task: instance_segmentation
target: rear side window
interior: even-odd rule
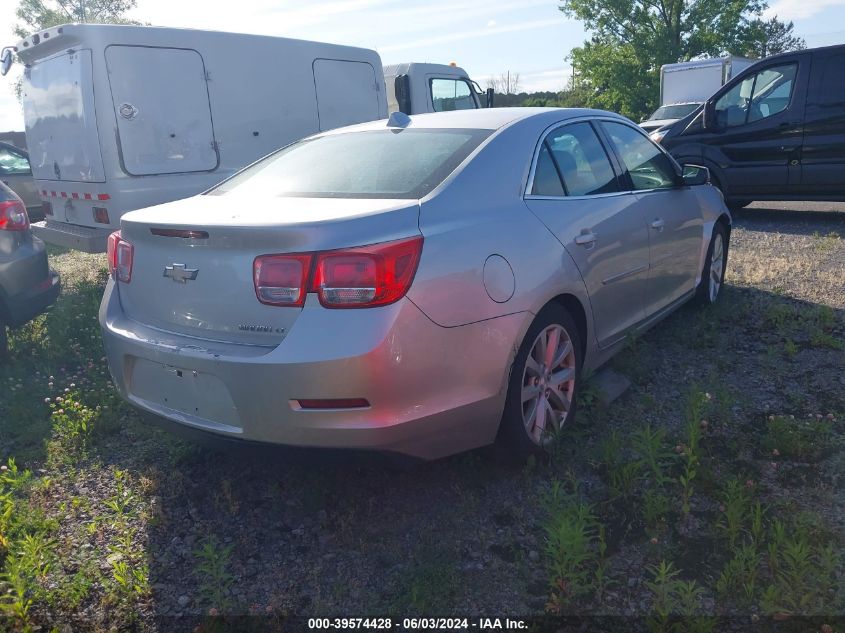
[[[618,192],[616,177],[605,151],[590,124],[586,122],[566,125],[548,134],[544,140],[539,154],[532,187],[532,194],[546,196],[582,196]]]
[[[676,172],[672,161],[649,139],[643,134],[627,125],[613,122],[602,123],[616,150],[623,162],[630,176],[634,190],[646,190],[670,188],[675,186],[676,178]]]
[[[13,150],[0,146],[0,175],[29,175],[31,171],[29,162],[25,156]]]
[[[715,108],[716,123],[720,127],[733,127],[760,120],[782,112],[788,107],[797,72],[797,64],[791,63],[765,69],[744,79],[729,90],[716,101]]]
[[[822,78],[820,90],[820,106],[837,106],[845,104],[845,61],[845,54],[837,54],[829,57],[825,63]]]
[[[333,134],[297,142],[235,175],[210,192],[214,195],[238,194],[261,197],[303,197],[417,199],[425,196],[436,187],[491,134],[492,130],[470,129],[405,129],[400,131],[385,129],[379,130]]]

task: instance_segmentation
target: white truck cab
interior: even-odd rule
[[[380,56],[373,50],[283,38],[184,29],[107,25],[73,24],[47,29],[18,42],[15,53],[24,64],[23,101],[26,134],[32,169],[48,218],[32,227],[46,241],[90,252],[104,251],[108,234],[116,229],[124,212],[198,194],[242,168],[282,146],[322,130],[388,117]]]
[[[483,94],[476,82],[472,81],[465,70],[453,64],[446,65],[427,63],[401,63],[384,66],[384,72],[388,109],[390,113],[398,111],[411,114],[492,107],[492,89]]]

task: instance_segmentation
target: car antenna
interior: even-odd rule
[[[405,128],[409,126],[412,121],[410,117],[406,114],[400,111],[394,111],[390,116],[387,122],[387,127],[392,128]]]

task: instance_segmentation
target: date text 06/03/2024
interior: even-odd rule
[[[436,618],[416,617],[418,618],[405,618],[401,620],[390,618],[309,618],[307,623],[310,630],[353,630],[357,629],[382,630],[401,629],[410,630],[520,630],[529,628],[525,620],[506,618]]]

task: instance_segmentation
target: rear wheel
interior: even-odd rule
[[[542,451],[564,425],[571,421],[575,414],[577,389],[580,379],[581,356],[580,335],[573,320],[563,307],[550,304],[539,313],[529,329],[517,354],[512,368],[504,412],[497,441],[510,455],[522,459]]]
[[[702,271],[701,280],[697,292],[697,301],[704,305],[714,304],[718,297],[724,282],[728,253],[728,235],[724,224],[717,222],[715,226]]]

